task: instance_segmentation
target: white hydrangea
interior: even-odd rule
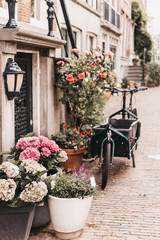
[[[38,182],[33,181],[32,183],[26,185],[25,189],[21,192],[20,197],[20,199],[24,201],[25,202],[38,202],[42,200],[46,196],[48,192],[47,187],[45,183],[41,181],[37,183]]]
[[[12,178],[16,177],[19,173],[19,170],[18,166],[15,165],[10,162],[4,161],[6,162],[4,162],[0,165],[0,169],[4,170],[2,171],[6,173],[7,177]]]
[[[13,199],[15,195],[16,185],[15,181],[12,179],[7,179],[9,180],[4,179],[0,179],[0,199],[4,201],[8,201]]]
[[[28,159],[26,160],[22,160],[24,161],[20,164],[25,168],[27,173],[36,174],[39,172],[44,171],[47,169],[41,164],[40,164],[32,159]]]

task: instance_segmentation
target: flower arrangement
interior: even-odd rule
[[[42,204],[43,202],[44,197],[48,194],[48,191],[47,186],[43,180],[47,177],[46,176],[47,169],[43,166],[37,162],[36,162],[32,159],[27,159],[18,164],[17,161],[10,162],[8,161],[4,161],[0,166],[0,201],[6,203],[8,206],[13,207],[19,207],[25,205],[29,203],[36,204]]]
[[[68,125],[64,124],[61,124],[61,126],[62,132],[61,132],[56,136],[52,136],[53,139],[56,140],[57,143],[61,148],[66,149],[74,149],[76,151],[80,148],[85,147],[87,144],[89,140],[90,135],[91,137],[91,132],[82,127],[81,130],[76,129],[78,128],[73,128]]]
[[[57,67],[57,86],[62,90],[63,94],[62,98],[60,100],[62,103],[67,105],[69,112],[69,121],[68,121],[70,128],[67,128],[67,131],[61,128],[62,133],[61,133],[56,137],[52,138],[57,141],[62,148],[61,140],[65,138],[63,149],[67,147],[76,149],[86,144],[81,144],[82,142],[86,143],[86,137],[90,138],[90,134],[83,136],[83,131],[91,132],[92,127],[102,121],[103,112],[105,104],[105,85],[108,84],[113,87],[115,79],[115,74],[112,74],[110,70],[110,65],[114,54],[110,51],[106,54],[102,51],[100,46],[97,46],[96,52],[87,51],[83,54],[79,54],[78,49],[72,49],[72,56],[67,62],[59,61],[56,63]],[[79,134],[82,134],[83,138],[79,138]],[[77,134],[75,133],[75,129],[77,129]],[[72,144],[67,144],[68,141]]]
[[[67,160],[67,156],[66,152],[62,151],[56,143],[55,141],[51,140],[50,141],[47,137],[41,136],[37,137],[32,133],[29,134],[19,139],[15,147],[11,148],[10,152],[2,153],[3,154],[8,154],[7,160],[11,160],[16,161],[20,164],[29,159],[33,160],[32,163],[34,168],[34,161],[39,163],[43,165],[47,170],[47,172],[56,170],[59,165],[60,162],[63,162]]]
[[[50,196],[51,195],[60,198],[82,198],[82,199],[87,196],[91,196],[95,194],[96,190],[95,189],[95,185],[92,186],[90,178],[90,175],[85,173],[84,165],[83,164],[78,172],[77,173],[75,169],[72,170],[72,174],[66,174],[64,173],[56,177],[55,180],[52,180],[47,182]]]

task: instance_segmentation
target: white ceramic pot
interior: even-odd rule
[[[90,209],[91,203],[93,197],[87,197],[83,199],[73,198],[59,198],[48,195],[48,202],[51,220],[54,229],[57,237],[61,239],[72,239],[78,237],[81,233],[81,231],[85,224]]]

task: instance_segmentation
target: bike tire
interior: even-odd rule
[[[102,190],[106,187],[108,178],[109,168],[111,157],[111,143],[109,142],[105,144],[103,156],[102,171],[102,184],[101,186]]]

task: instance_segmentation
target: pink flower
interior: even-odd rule
[[[85,51],[85,54],[89,56],[92,56],[93,54],[92,55],[91,51]]]
[[[47,137],[43,136],[39,136],[38,138],[40,142],[40,143],[45,142],[49,140]]]
[[[64,66],[62,65],[64,65],[64,61],[59,61],[55,64],[60,65]]]
[[[16,149],[19,149],[24,150],[29,147],[38,148],[40,147],[40,143],[38,137],[27,137],[23,138],[20,138],[17,143],[16,145]]]
[[[61,151],[58,155],[58,156],[66,158],[67,157],[67,153],[65,151]]]
[[[49,157],[51,155],[51,151],[46,147],[45,147],[40,150],[42,151],[41,154],[43,156]]]
[[[69,83],[70,84],[74,83],[74,78],[72,74],[68,74],[66,78],[66,79]]]
[[[99,70],[101,74],[104,70],[103,66],[102,68],[99,69],[101,70]]]
[[[72,52],[78,55],[78,51],[75,47],[73,50],[72,48]]]
[[[97,49],[100,50],[101,50],[101,46],[99,45],[97,45]]]
[[[59,147],[56,143],[55,141],[51,140],[48,142],[48,146],[47,147],[53,152],[58,152],[59,151]]]
[[[85,73],[84,72],[79,74],[78,75],[79,80],[80,79],[84,79],[85,77]]]
[[[38,162],[40,157],[40,155],[39,151],[35,148],[30,147],[28,148],[27,148],[23,151],[21,153],[19,157],[20,162],[21,161],[29,159],[33,159],[33,160]]]
[[[114,55],[113,52],[109,51],[108,52],[107,54],[109,58],[113,58]]]

